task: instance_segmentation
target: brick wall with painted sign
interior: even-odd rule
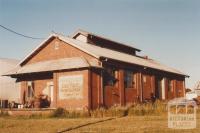
[[[70,76],[63,76],[59,77],[59,81],[58,79],[59,85],[59,99],[82,99],[83,97],[83,75],[74,75]]]

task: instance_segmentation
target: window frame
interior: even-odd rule
[[[116,86],[116,84],[118,80],[118,72],[117,68],[113,67],[114,66],[109,66],[108,68],[107,66],[104,72],[104,81],[103,79],[104,83],[104,86],[112,86],[112,87]]]
[[[129,88],[136,89],[137,87],[136,88],[137,80],[137,72],[136,72],[132,70],[127,69],[125,70],[124,71],[124,88]]]

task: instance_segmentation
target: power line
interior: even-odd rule
[[[0,24],[0,27],[8,31],[18,35],[21,36],[26,37],[24,38],[35,39],[43,39],[45,38],[40,38],[28,36],[17,32],[6,27]]]

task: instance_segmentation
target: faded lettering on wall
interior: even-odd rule
[[[72,76],[65,76],[59,77],[59,99],[82,99],[83,97],[83,75],[74,75]]]

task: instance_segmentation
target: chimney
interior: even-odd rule
[[[144,59],[148,59],[148,56],[144,56]]]

